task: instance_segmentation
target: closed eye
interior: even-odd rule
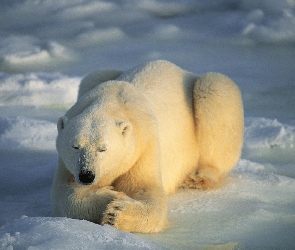
[[[72,146],[72,148],[77,149],[79,149],[79,146]]]
[[[107,151],[107,148],[99,148],[99,150],[98,148],[99,152],[103,152]]]

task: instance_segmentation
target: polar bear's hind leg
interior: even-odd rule
[[[237,86],[227,77],[221,74],[215,73],[208,73],[199,77],[196,82],[193,90],[195,123],[197,139],[200,155],[198,165],[194,173],[190,174],[183,183],[183,187],[198,188],[214,188],[219,186],[223,181],[228,172],[235,166],[240,156],[243,140],[243,131],[244,125],[242,100],[240,92]]]

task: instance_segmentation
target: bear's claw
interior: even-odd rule
[[[117,205],[115,205],[114,201],[108,205],[106,210],[103,215],[102,224],[102,225],[107,224],[113,226],[115,226],[117,218],[118,217],[120,212],[123,210],[123,206]]]
[[[217,179],[215,178],[211,178],[208,176],[204,176],[203,174],[201,178],[199,171],[195,173],[190,175],[184,180],[182,184],[179,188],[182,189],[187,189],[185,188],[193,189],[210,190],[215,189],[219,187],[224,183],[224,179],[222,178]]]
[[[206,180],[198,176],[198,173],[194,174],[192,174],[186,178],[182,184],[179,188],[182,189],[187,189],[185,188],[194,189],[200,189],[204,190],[212,188],[213,185],[211,184],[214,184],[209,181],[211,180]]]
[[[102,221],[102,225],[107,224],[113,226],[115,225],[116,218],[115,214],[111,215],[112,214],[105,214],[103,219]]]
[[[115,216],[111,216],[107,218],[109,220],[107,221],[103,224],[107,224],[113,226],[114,226],[115,222],[115,218],[116,220]],[[109,213],[108,215],[110,215]]]
[[[122,211],[123,207],[124,206],[120,206],[119,205],[112,207],[117,210]]]
[[[115,217],[116,215],[117,217],[117,213],[108,213],[107,215]]]

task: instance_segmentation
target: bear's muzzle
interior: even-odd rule
[[[87,170],[82,170],[79,174],[79,181],[84,185],[88,185],[92,184],[95,178],[95,174],[91,171]]]

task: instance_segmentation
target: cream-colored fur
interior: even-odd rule
[[[173,193],[179,188],[217,188],[228,172],[234,167],[240,156],[243,136],[243,108],[239,88],[228,78],[218,73],[209,73],[198,77],[166,61],[154,61],[124,72],[115,70],[97,71],[86,77],[81,83],[77,103],[58,121],[58,130],[57,147],[59,159],[52,190],[53,215],[84,219],[102,224],[109,224],[121,230],[133,232],[157,232],[165,228],[167,209],[166,196]],[[88,180],[88,172],[93,177]],[[87,179],[86,184],[81,174]]]

